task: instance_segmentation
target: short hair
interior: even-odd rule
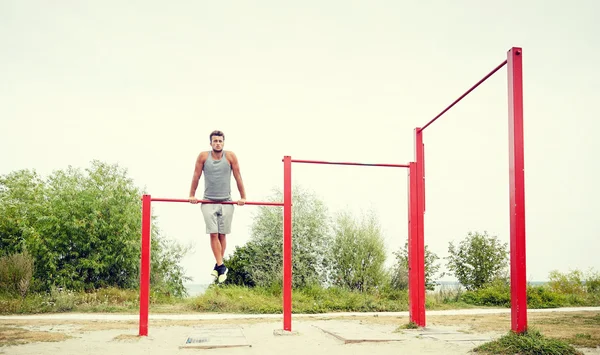
[[[223,132],[218,130],[214,130],[216,131],[211,132],[209,137],[211,144],[212,142],[212,137],[215,136],[219,136],[223,137],[223,140],[225,140],[225,136]]]

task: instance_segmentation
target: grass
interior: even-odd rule
[[[25,298],[6,296],[8,295],[0,296],[0,314],[20,314],[74,312],[122,312],[133,311],[139,307],[138,296],[137,291],[112,288],[106,288],[90,293],[81,292],[61,291],[54,289],[47,293],[28,294]]]
[[[0,326],[0,347],[4,346],[25,344],[32,342],[57,342],[65,340],[70,337],[61,333],[42,331],[34,331],[16,327]]]
[[[485,354],[504,354],[511,355],[515,354],[524,355],[579,355],[583,353],[563,340],[543,336],[538,330],[530,329],[524,333],[518,334],[512,331],[496,340],[476,347],[473,351]]]
[[[126,290],[114,288],[103,288],[90,293],[53,290],[47,293],[29,294],[24,298],[0,294],[0,314],[26,314],[69,312],[136,313],[139,308],[139,294],[137,290]],[[150,310],[155,313],[192,312],[216,312],[261,314],[282,312],[282,287],[254,288],[231,285],[223,285],[218,287],[211,287],[202,295],[191,298],[179,298],[162,296],[156,293],[151,293],[150,302]],[[391,311],[408,311],[408,291],[382,289],[363,293],[339,288],[308,287],[301,289],[293,289],[292,294],[294,313],[309,313]],[[510,308],[504,300],[503,290],[493,288],[476,292],[462,290],[458,288],[442,289],[435,292],[428,292],[426,296],[426,309],[431,310],[460,309],[494,307]],[[575,301],[567,296],[551,293],[546,289],[528,293],[528,308],[552,308],[564,306],[592,306],[600,303],[599,295],[592,294],[580,297]],[[500,300],[499,305],[493,300]]]
[[[294,312],[311,314],[333,312],[371,312],[406,311],[408,307],[408,301],[406,293],[361,293],[337,288],[325,289],[315,287],[292,291],[292,296]],[[249,288],[238,286],[221,286],[208,289],[204,294],[195,298],[191,302],[192,310],[204,312],[245,313],[257,314],[276,313],[282,313],[282,295],[280,289]]]
[[[557,338],[577,346],[586,347],[600,347],[600,313],[594,314],[577,314],[564,317],[560,320],[551,318],[541,319],[535,326],[542,332],[552,331]]]
[[[400,332],[401,330],[408,329],[419,329],[419,326],[415,323],[410,321],[406,323],[401,325],[393,331],[396,332]]]
[[[550,313],[529,313],[528,318],[529,330],[535,330],[553,339],[559,340],[577,347],[584,347],[591,348],[600,347],[600,313],[592,312],[567,312],[563,313],[555,312]],[[497,315],[472,315],[450,316],[432,316],[428,317],[428,325],[443,325],[466,324],[470,325],[464,331],[471,333],[502,332],[511,327],[511,323],[510,314],[499,314]]]

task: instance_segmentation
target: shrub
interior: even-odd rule
[[[489,236],[486,231],[482,234],[469,232],[467,237],[461,241],[459,245],[455,246],[452,242],[449,243],[448,269],[453,272],[458,281],[468,290],[476,290],[485,286],[494,280],[503,276],[508,266],[508,251],[506,243],[501,243],[496,236]]]
[[[375,214],[369,213],[361,219],[357,219],[348,212],[343,212],[336,217],[335,234],[331,249],[334,256],[332,266],[333,284],[339,286],[363,292],[368,291],[382,286],[386,280],[386,275],[384,271],[385,255],[385,247],[380,225]]]
[[[392,287],[400,289],[408,289],[408,270],[409,266],[408,257],[408,242],[399,250],[394,252],[393,253],[396,259],[396,262],[392,269],[391,276],[391,281]],[[425,274],[425,284],[426,290],[433,291],[439,284],[435,279],[442,278],[446,273],[439,273],[440,265],[436,263],[440,259],[438,255],[431,251],[427,245],[424,246],[425,262],[424,270]]]
[[[521,334],[516,333],[511,331],[498,339],[481,345],[472,350],[475,352],[494,354],[519,354],[523,355],[546,354],[577,355],[582,354],[571,345],[561,340],[545,337],[537,330],[531,329]]]
[[[26,251],[22,252],[0,257],[0,289],[4,290],[8,293],[14,295],[18,295],[24,298],[29,290],[32,281],[34,266],[34,261],[31,255]]]
[[[585,284],[586,292],[590,293],[591,294],[600,294],[600,272],[595,272],[597,271],[590,270],[587,276],[586,275]]]
[[[293,253],[292,264],[292,281],[294,287],[303,287],[315,284],[322,285],[326,283],[329,275],[330,266],[329,251],[332,238],[326,205],[312,193],[300,187],[294,187],[292,196],[294,207],[294,212],[292,216],[293,233],[292,246]],[[228,283],[233,283],[238,285],[268,287],[272,285],[281,285],[282,281],[283,239],[283,221],[281,209],[270,207],[260,206],[255,214],[251,230],[251,237],[246,245],[235,249],[232,256],[224,261],[228,265],[234,264],[235,268],[231,267],[228,276]],[[273,196],[267,200],[274,201],[281,201],[284,193],[275,189]]]
[[[562,294],[556,292],[545,286],[527,286],[527,297],[528,307],[533,309],[538,308],[553,308],[565,306],[569,305],[569,303],[566,296]]]
[[[556,292],[566,294],[581,294],[585,293],[584,281],[584,276],[582,272],[578,270],[574,270],[567,273],[561,273],[556,270],[552,270],[549,275],[549,280],[548,284],[551,289]]]
[[[94,160],[88,169],[69,168],[55,171],[44,180],[33,171],[23,170],[0,176],[0,255],[6,253],[19,253],[27,249],[35,261],[33,290],[48,291],[55,286],[77,291],[86,291],[109,286],[134,289],[139,285],[140,225],[141,191],[127,175],[126,169]],[[158,278],[166,292],[177,295],[182,293],[184,277],[178,264],[186,250],[172,243],[152,242],[152,278]],[[153,241],[161,239],[153,220],[152,237]],[[22,295],[29,286],[26,279],[19,285]]]

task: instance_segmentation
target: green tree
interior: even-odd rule
[[[183,245],[162,235],[156,227],[153,227],[152,233],[151,256],[151,264],[150,283],[152,291],[161,295],[181,297],[186,295],[187,291],[183,283],[192,279],[185,275],[185,271],[181,265],[181,261],[192,247],[189,245]],[[136,278],[136,283],[139,282]]]
[[[35,171],[27,170],[19,170],[0,177],[0,255],[9,255],[22,252],[25,248],[25,234],[32,222],[41,213],[41,208],[45,203],[42,198],[44,195],[44,183]]]
[[[395,264],[392,270],[391,281],[392,287],[398,289],[406,289],[408,286],[408,243],[407,241],[401,249],[393,253],[395,257]],[[444,273],[438,273],[441,265],[436,263],[440,259],[438,255],[430,251],[427,245],[425,245],[425,264],[424,268],[425,274],[425,286],[427,290],[433,291],[438,284],[436,280],[444,276]]]
[[[369,213],[359,220],[355,219],[349,212],[342,212],[336,217],[335,232],[332,248],[333,261],[332,265],[333,277],[333,284],[360,291],[367,291],[382,286],[387,277],[384,270],[385,257],[385,247],[379,223],[375,214]]]
[[[83,170],[71,167],[53,172],[47,179],[43,180],[33,171],[23,170],[0,177],[0,241],[3,253],[14,253],[27,250],[35,260],[34,277],[42,288],[47,289],[54,285],[76,290],[92,289],[107,286],[126,288],[136,288],[139,284],[139,270],[141,210],[140,191],[127,176],[126,170],[114,165],[93,161],[91,167]],[[183,277],[177,271],[181,254],[173,254],[165,243],[155,242],[153,246],[152,261],[154,277],[169,279],[183,288]],[[154,221],[153,237],[159,242],[160,238]]]
[[[329,264],[328,251],[331,240],[330,224],[325,204],[312,193],[300,187],[294,187],[292,195],[293,210],[292,219],[292,280],[294,288],[317,284],[322,285],[327,281]],[[283,237],[283,227],[282,208],[261,206],[254,217],[250,239],[245,246],[236,248],[232,256],[224,261],[231,266],[228,276],[229,282],[248,286],[261,286],[268,287],[282,283]],[[275,190],[274,195],[267,200],[273,201],[282,201],[283,197],[281,190]]]
[[[469,232],[467,237],[456,246],[450,241],[448,250],[449,254],[447,267],[467,290],[477,290],[487,285],[496,279],[503,277],[508,267],[508,250],[507,243],[501,243],[496,236],[489,236],[486,231],[482,234]]]

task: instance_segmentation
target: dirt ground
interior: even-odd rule
[[[308,318],[293,318],[293,333],[281,332],[282,322],[272,318],[236,319],[199,319],[191,320],[151,319],[149,323],[149,333],[147,337],[138,337],[138,320],[113,320],[100,318],[96,320],[30,318],[26,319],[0,319],[0,354],[22,355],[29,354],[111,354],[144,355],[207,352],[218,354],[280,354],[284,350],[288,355],[305,354],[324,354],[331,355],[376,353],[381,354],[468,354],[475,346],[505,334],[510,330],[510,314],[473,314],[428,316],[426,329],[399,329],[410,321],[406,316],[375,315],[365,316],[316,316]],[[539,330],[546,336],[574,340],[585,354],[600,354],[600,310],[597,311],[531,313],[528,317],[528,326]]]

